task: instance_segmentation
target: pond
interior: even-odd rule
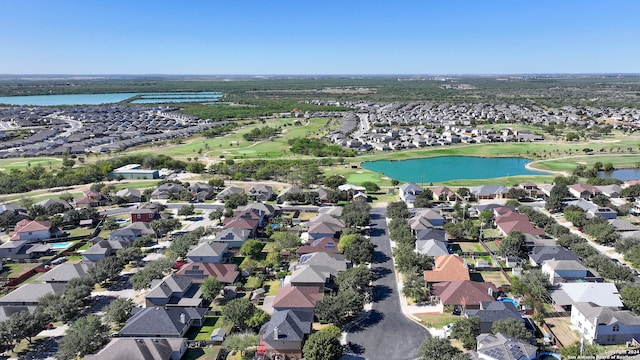
[[[164,92],[160,93],[117,93],[95,94],[76,94],[54,95],[14,96],[10,96],[0,97],[0,104],[4,104],[24,106],[50,106],[73,105],[92,105],[116,103],[135,98],[130,103],[139,104],[172,103],[200,102],[212,102],[220,100],[223,94],[219,92]]]
[[[362,167],[368,170],[381,173],[390,178],[405,182],[427,183],[434,182],[439,182],[462,179],[483,179],[522,175],[547,175],[547,173],[527,169],[525,165],[531,161],[523,158],[493,158],[462,156],[446,156],[442,157],[423,158],[397,161],[383,161],[363,162]]]
[[[598,178],[615,178],[624,181],[640,179],[640,168],[633,168],[629,169],[618,169],[610,171],[598,171]]]

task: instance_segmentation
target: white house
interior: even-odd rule
[[[571,311],[571,324],[576,327],[585,340],[592,344],[595,343],[604,345],[609,344],[622,344],[635,338],[636,339],[640,337],[640,318],[627,310],[618,310],[617,308],[605,307],[601,307],[590,302],[580,302],[573,305]]]

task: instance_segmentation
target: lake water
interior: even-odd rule
[[[615,178],[623,181],[634,180],[640,179],[640,169],[637,168],[633,169],[619,169],[608,172],[602,171],[598,171],[598,178]]]
[[[456,156],[424,158],[398,161],[385,161],[363,162],[362,167],[369,170],[381,173],[391,178],[406,182],[427,183],[463,179],[480,179],[522,175],[546,175],[547,173],[528,170],[525,166],[530,160],[519,158],[491,158]]]
[[[16,105],[21,106],[50,106],[73,105],[92,105],[116,103],[124,101],[138,95],[139,97],[130,103],[137,104],[173,103],[196,102],[207,102],[218,101],[224,94],[217,92],[164,92],[162,93],[118,93],[96,94],[78,94],[56,95],[18,96],[0,97],[0,104]]]

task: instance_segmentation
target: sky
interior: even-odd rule
[[[640,73],[640,0],[421,0],[417,1],[341,0],[225,0],[108,0],[0,0],[0,74],[160,74],[245,75],[420,74],[440,75],[463,74],[612,73]]]

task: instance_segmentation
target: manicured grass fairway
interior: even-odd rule
[[[60,166],[62,162],[62,159],[50,157],[39,157],[35,158],[29,158],[7,159],[0,159],[0,171],[4,171],[14,169],[21,169],[26,168],[30,166],[40,165],[48,169],[50,163],[54,167]]]

